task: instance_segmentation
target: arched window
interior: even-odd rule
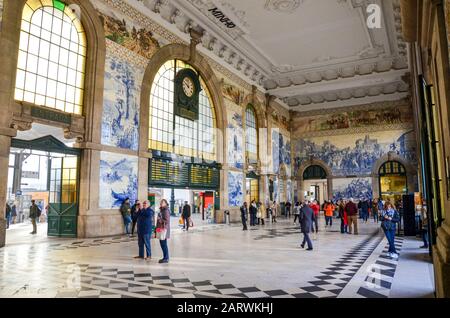
[[[180,60],[169,60],[161,66],[156,75],[152,85],[150,98],[149,127],[149,149],[175,153],[179,155],[200,158],[207,160],[216,160],[215,131],[216,122],[214,109],[207,86],[200,76],[200,81],[202,89],[199,95],[199,120],[193,121],[177,116],[174,117],[174,104],[173,100],[175,75],[180,69],[189,68],[197,72],[192,66]],[[175,147],[173,147],[174,129],[174,121],[175,123]]]
[[[305,169],[305,170],[303,174],[303,179],[306,180],[325,179],[327,178],[327,174],[325,170],[320,166],[316,165],[312,165]]]
[[[392,202],[396,202],[402,198],[402,195],[408,193],[407,182],[407,176],[405,167],[400,163],[396,161],[388,161],[381,166],[379,170],[380,191],[380,195],[383,199],[388,200]]]
[[[255,112],[252,106],[248,105],[246,109],[246,149],[247,155],[251,163],[252,162],[257,162],[258,157],[257,154],[258,153],[257,128],[256,117]]]
[[[16,81],[15,99],[41,106],[49,107],[70,113],[82,114],[85,71],[86,49],[86,37],[83,27],[74,10],[60,0],[28,0],[23,8]]]

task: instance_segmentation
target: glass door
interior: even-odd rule
[[[50,184],[50,191],[48,215],[48,236],[72,237],[76,237],[77,233],[78,190],[78,156],[70,155],[55,157],[51,157]]]

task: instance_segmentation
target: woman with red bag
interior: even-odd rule
[[[169,253],[167,241],[170,237],[170,210],[166,199],[162,199],[160,203],[160,212],[158,213],[156,229],[156,238],[160,240],[160,245],[162,249],[163,253],[163,258],[159,260],[159,263],[169,263]]]

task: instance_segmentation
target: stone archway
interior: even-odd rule
[[[303,175],[305,171],[308,167],[316,165],[324,169],[326,173],[327,187],[327,193],[328,199],[331,199],[333,195],[332,192],[332,171],[330,167],[323,161],[319,159],[314,158],[304,161],[299,167],[297,171],[296,181],[297,183],[297,195],[300,201],[305,199],[304,193],[305,191],[305,180],[303,179]]]
[[[408,192],[413,192],[416,186],[415,181],[415,177],[417,176],[417,172],[411,163],[407,162],[404,158],[393,152],[389,152],[389,153],[379,158],[375,163],[372,168],[372,185],[373,197],[376,198],[380,197],[380,182],[379,171],[382,165],[390,161],[396,161],[403,165],[406,171],[407,183]]]

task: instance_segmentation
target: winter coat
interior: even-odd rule
[[[138,235],[149,234],[153,233],[152,232],[154,215],[154,211],[149,207],[145,208],[138,211],[136,216],[137,222],[137,231]]]
[[[300,221],[301,229],[302,233],[310,233],[314,218],[314,212],[311,207],[310,208],[307,204],[300,209]]]
[[[158,215],[156,228],[164,228],[167,230],[166,237],[168,240],[170,237],[170,211],[169,207],[166,207],[161,209]]]

